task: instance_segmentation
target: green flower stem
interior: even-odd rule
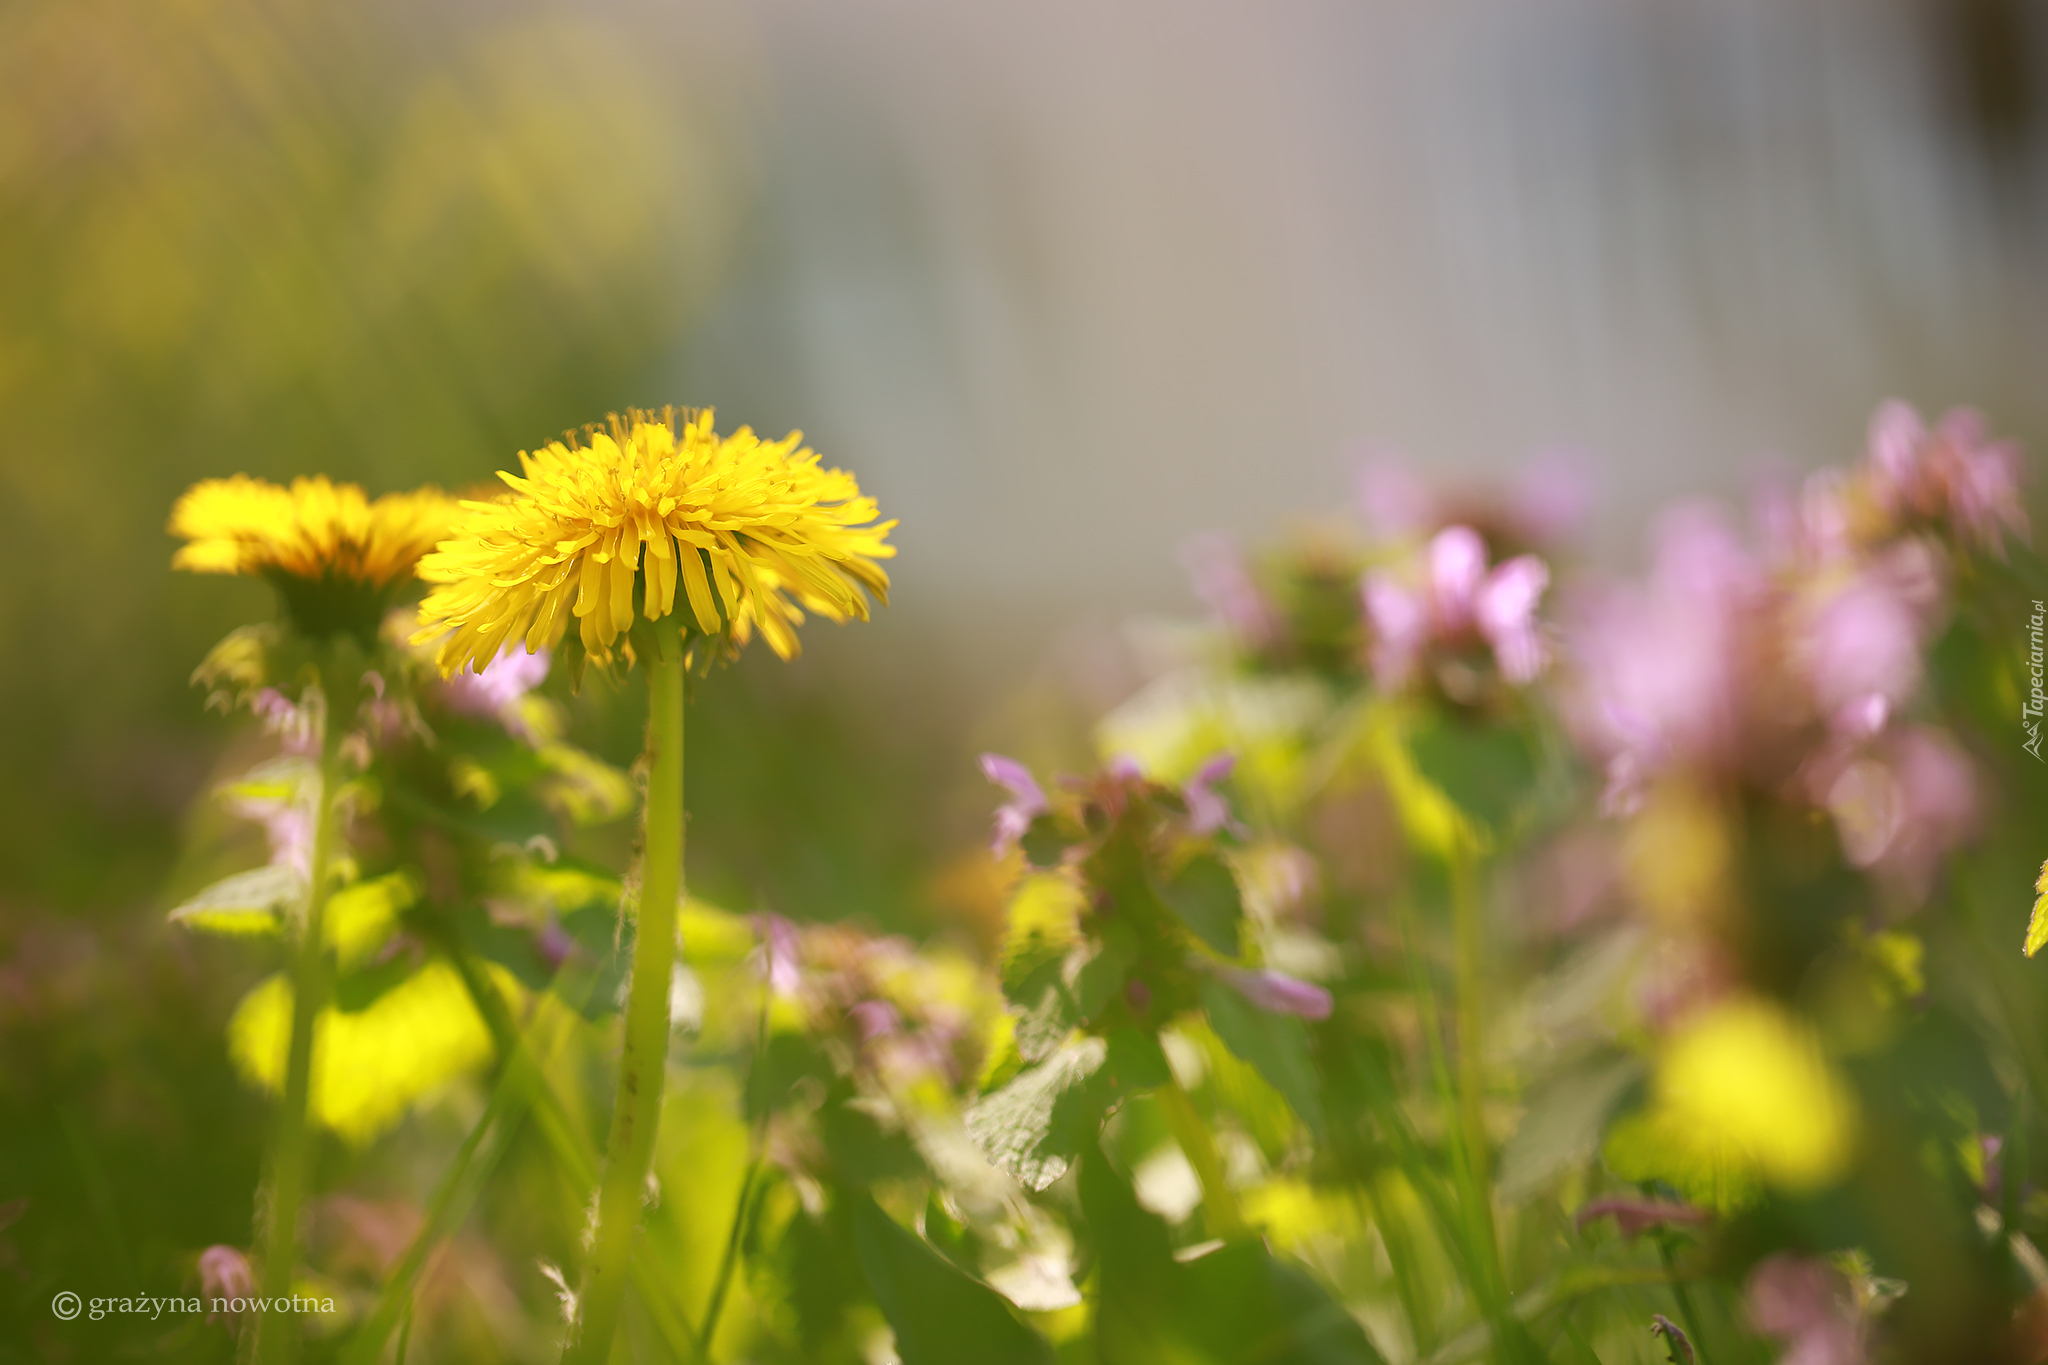
[[[1170,1078],[1155,1094],[1173,1135],[1195,1171],[1201,1189],[1207,1227],[1212,1236],[1228,1240],[1243,1236],[1249,1229],[1234,1192],[1229,1185],[1220,1153],[1211,1132],[1178,1079]]]
[[[764,1185],[761,1180],[763,1160],[757,1150],[746,1168],[703,1321],[698,1330],[692,1359],[702,1365],[710,1363],[712,1342],[739,1258],[739,1251],[745,1233],[749,1210],[759,1203],[757,1195]]]
[[[1481,1159],[1473,1150],[1473,1128],[1469,1121],[1478,1107],[1465,1102],[1476,1091],[1455,1079],[1443,1045],[1442,1021],[1436,993],[1423,964],[1410,906],[1398,897],[1394,906],[1405,958],[1410,964],[1435,1086],[1448,1118],[1452,1181],[1457,1195],[1457,1241],[1464,1249],[1460,1259],[1476,1302],[1485,1317],[1500,1359],[1515,1360],[1522,1355],[1518,1325],[1514,1323],[1496,1238],[1488,1184],[1479,1174]],[[1453,910],[1458,958],[1467,958],[1467,919],[1476,940],[1477,900],[1470,893],[1469,868],[1453,868]],[[1460,1028],[1469,1027],[1466,1011],[1473,989],[1459,989]],[[1457,963],[1460,988],[1468,966],[1476,979],[1476,955]],[[1462,1054],[1472,1051],[1461,1037],[1459,1077],[1469,1077]]]
[[[340,746],[354,720],[356,685],[341,681],[358,670],[355,660],[331,656],[322,663],[324,711],[308,887],[292,971],[293,1003],[284,1088],[269,1164],[267,1223],[261,1260],[262,1295],[289,1298],[298,1250],[298,1228],[310,1153],[308,1116],[316,1021],[326,1004],[331,982],[324,938],[324,916],[335,844],[335,796],[340,778]],[[297,1358],[300,1344],[299,1319],[296,1314],[273,1312],[260,1315],[255,1359],[265,1365],[286,1365]]]
[[[499,1056],[506,1060],[527,1051],[530,1057],[527,1070],[531,1085],[525,1096],[540,1132],[571,1188],[588,1189],[598,1178],[598,1156],[583,1127],[573,1120],[548,1080],[541,1059],[530,1056],[529,1046],[504,996],[484,972],[479,961],[457,943],[448,949],[493,1037]],[[692,1336],[687,1324],[681,1320],[658,1270],[643,1258],[631,1262],[631,1279],[672,1360],[687,1359]],[[565,997],[565,1003],[575,1008],[585,992],[580,992],[573,998]]]
[[[675,948],[677,904],[681,892],[684,804],[684,665],[678,640],[673,631],[660,631],[657,648],[642,658],[649,684],[648,771],[639,908],[619,1082],[600,1193],[595,1247],[579,1300],[581,1323],[568,1342],[563,1360],[581,1365],[604,1365],[608,1361],[630,1267],[661,1106],[670,1029],[669,1000]]]
[[[1673,1247],[1673,1239],[1669,1233],[1660,1231],[1656,1236],[1660,1260],[1670,1280],[1674,1302],[1679,1312],[1681,1329],[1690,1333],[1689,1341],[1693,1348],[1693,1365],[1707,1365],[1704,1323],[1693,1302],[1685,1279],[1681,1276]]]
[[[1458,1120],[1467,1169],[1473,1188],[1473,1216],[1490,1268],[1499,1273],[1498,1243],[1490,1195],[1491,1163],[1483,1109],[1485,1087],[1484,1064],[1485,1034],[1483,964],[1484,949],[1477,860],[1469,849],[1461,846],[1452,859],[1451,878],[1454,948]]]

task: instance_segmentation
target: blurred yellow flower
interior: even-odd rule
[[[449,530],[458,508],[454,501],[433,487],[369,500],[358,485],[332,482],[324,476],[296,479],[288,488],[243,475],[195,483],[174,505],[167,530],[189,542],[173,557],[173,567],[194,572],[261,576],[276,585],[294,624],[316,636],[346,629],[371,639],[395,589],[411,578],[418,562]]]
[[[1624,1179],[1663,1179],[1696,1202],[1725,1211],[1750,1201],[1761,1183],[1800,1193],[1824,1187],[1842,1175],[1853,1153],[1857,1121],[1854,1099],[1826,1061],[1812,1032],[1776,1005],[1754,998],[1735,998],[1713,1006],[1682,1027],[1666,1046],[1657,1064],[1654,1102],[1649,1111],[1617,1124],[1606,1145],[1607,1163]]]
[[[420,575],[436,585],[422,605],[418,642],[442,637],[437,658],[444,673],[486,667],[511,640],[523,638],[530,652],[560,642],[573,615],[582,649],[599,663],[612,660],[615,644],[637,619],[657,622],[674,611],[680,581],[694,629],[735,649],[758,630],[781,658],[796,654],[800,605],[837,622],[869,615],[863,588],[887,602],[888,577],[875,561],[895,554],[885,537],[895,521],[876,523],[877,507],[848,472],[823,469],[795,431],[779,442],[763,442],[747,427],[723,439],[713,432],[711,410],[632,412],[520,457],[525,476],[499,475],[512,491],[491,502],[464,502],[468,514],[451,539],[421,563]]]

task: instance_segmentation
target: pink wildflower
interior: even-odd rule
[[[1332,997],[1324,988],[1275,971],[1246,969],[1226,966],[1218,969],[1218,976],[1247,1000],[1268,1012],[1295,1015],[1306,1019],[1319,1020],[1329,1017],[1333,1007]]]
[[[1846,1276],[1823,1261],[1780,1252],[1759,1264],[1748,1279],[1745,1295],[1749,1321],[1758,1333],[1782,1339],[1788,1348],[1779,1365],[1864,1365],[1868,1358],[1867,1324],[1855,1305],[1852,1288]]]
[[[550,669],[551,655],[546,649],[530,654],[516,644],[501,653],[481,672],[459,672],[443,684],[444,702],[451,711],[484,719],[505,720],[509,710],[527,694],[545,680]]]
[[[1198,835],[1206,835],[1224,827],[1242,833],[1242,828],[1234,818],[1224,797],[1212,789],[1213,785],[1228,778],[1236,763],[1235,754],[1226,752],[1209,759],[1182,788],[1182,795],[1187,805],[1191,832]]]
[[[1711,1221],[1711,1215],[1702,1210],[1683,1203],[1665,1201],[1636,1196],[1614,1196],[1592,1200],[1581,1207],[1574,1221],[1581,1230],[1601,1217],[1612,1217],[1624,1238],[1633,1239],[1650,1228],[1671,1225],[1701,1225]]]
[[[1990,440],[1982,415],[1970,409],[1955,409],[1944,415],[1930,432],[1914,408],[1894,399],[1880,406],[1871,422],[1867,465],[1873,493],[1880,505],[1894,516],[1947,522],[1956,537],[2003,557],[2003,536],[2008,529],[2024,541],[2029,527],[2018,493],[2019,451],[2012,442]]]
[[[1362,585],[1364,607],[1374,635],[1373,669],[1381,687],[1391,689],[1408,683],[1430,647],[1477,639],[1489,646],[1504,679],[1520,685],[1534,679],[1548,655],[1536,625],[1535,608],[1549,582],[1548,568],[1534,555],[1521,556],[1488,570],[1486,544],[1477,531],[1462,525],[1446,528],[1433,538],[1426,551],[1425,582],[1418,590],[1381,573],[1368,573]]]
[[[254,1275],[246,1257],[238,1248],[218,1243],[208,1247],[199,1254],[198,1263],[202,1296],[210,1305],[216,1300],[230,1300],[249,1297],[254,1294]]]
[[[986,778],[1010,792],[1011,800],[996,811],[993,853],[999,859],[1019,842],[1034,820],[1048,811],[1049,807],[1044,792],[1028,769],[1014,759],[990,752],[980,755],[980,765]]]

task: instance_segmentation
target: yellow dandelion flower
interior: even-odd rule
[[[370,639],[397,590],[412,576],[419,559],[448,533],[458,509],[454,501],[433,487],[369,500],[359,486],[318,477],[296,479],[286,488],[244,475],[195,483],[174,505],[167,530],[189,542],[173,556],[174,569],[264,577],[277,587],[291,621],[309,634],[326,635],[345,630]]]
[[[602,663],[633,652],[619,640],[637,620],[660,621],[677,609],[678,588],[688,604],[684,625],[734,650],[758,631],[783,659],[795,655],[803,607],[834,621],[868,617],[867,590],[886,604],[888,577],[875,561],[895,555],[873,499],[862,495],[852,474],[822,467],[799,433],[766,443],[746,427],[723,439],[713,432],[711,412],[634,411],[520,457],[525,476],[499,474],[511,491],[490,502],[466,502],[463,524],[420,567],[420,576],[437,585],[422,604],[418,642],[441,638],[437,659],[444,673],[485,668],[511,640],[523,638],[529,652],[559,643],[574,617],[581,651]]]

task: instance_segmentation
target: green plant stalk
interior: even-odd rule
[[[744,1173],[733,1216],[702,1322],[698,1331],[693,1359],[701,1365],[707,1365],[711,1358],[711,1345],[736,1268],[751,1206],[756,1203],[763,1160],[757,1149]]]
[[[1468,1149],[1470,1139],[1462,1090],[1455,1079],[1444,1048],[1441,1010],[1420,953],[1410,905],[1396,897],[1396,918],[1406,960],[1410,963],[1434,1082],[1447,1119],[1452,1181],[1457,1197],[1456,1241],[1464,1249],[1461,1259],[1476,1304],[1486,1319],[1499,1353],[1511,1353],[1512,1316],[1494,1232],[1487,1186],[1478,1176],[1475,1159]],[[1476,927],[1476,904],[1459,908],[1464,898],[1454,879],[1454,917],[1470,913]]]
[[[1476,856],[1462,843],[1452,859],[1451,876],[1454,948],[1458,1121],[1468,1178],[1471,1184],[1471,1212],[1487,1268],[1504,1296],[1505,1288],[1491,1198],[1491,1163],[1483,1109],[1485,1086],[1484,1062],[1485,1034],[1483,965],[1484,943]]]
[[[261,1290],[265,1297],[289,1297],[298,1249],[298,1226],[310,1150],[308,1115],[316,1020],[326,1004],[330,978],[324,938],[324,914],[334,850],[334,799],[340,773],[339,747],[353,717],[354,706],[342,707],[335,682],[345,669],[333,665],[323,669],[325,700],[308,890],[293,967],[293,1003],[284,1088],[271,1152]],[[299,1316],[287,1311],[260,1314],[255,1359],[263,1365],[287,1365],[299,1355]]]
[[[762,1172],[769,1107],[755,1089],[761,1080],[768,1035],[767,1027],[770,987],[764,976],[757,1016],[756,1046],[749,1064],[745,1093],[749,1108],[756,1114],[749,1136],[749,1160],[736,1202],[733,1218],[698,1335],[693,1359],[701,1365],[709,1365],[712,1341],[737,1263],[751,1201],[755,1199],[756,1183]]]
[[[1672,1239],[1668,1233],[1659,1233],[1656,1238],[1660,1260],[1669,1276],[1674,1302],[1680,1313],[1680,1327],[1690,1333],[1690,1343],[1693,1348],[1695,1365],[1706,1365],[1708,1358],[1704,1342],[1705,1335],[1704,1322],[1693,1302],[1686,1282],[1680,1275],[1672,1245]]]
[[[513,1069],[525,1066],[523,1049],[505,1068],[483,1113],[461,1145],[431,1198],[422,1224],[383,1286],[378,1301],[344,1357],[352,1365],[372,1365],[381,1356],[384,1343],[402,1316],[409,1327],[413,1301],[412,1288],[433,1249],[465,1215],[479,1187],[509,1144],[529,1079]],[[476,1157],[485,1137],[495,1127],[499,1137],[494,1150],[479,1163]],[[467,1180],[473,1163],[478,1171],[475,1183]]]
[[[670,1029],[669,998],[675,951],[677,904],[682,888],[684,797],[684,664],[674,631],[656,631],[657,647],[642,658],[649,686],[648,773],[639,910],[619,1081],[599,1199],[597,1234],[579,1300],[581,1321],[567,1343],[563,1360],[581,1365],[606,1365],[627,1282],[660,1111]]]
[[[1377,1187],[1368,1184],[1358,1197],[1368,1218],[1377,1228],[1386,1247],[1396,1291],[1409,1325],[1414,1354],[1418,1357],[1427,1356],[1437,1344],[1435,1323],[1423,1309],[1423,1295],[1417,1276],[1418,1258],[1413,1239],[1404,1220],[1397,1217],[1390,1200],[1382,1196]]]
[[[1205,1218],[1210,1235],[1227,1240],[1243,1236],[1249,1229],[1236,1197],[1227,1180],[1224,1165],[1213,1136],[1187,1092],[1175,1078],[1170,1078],[1156,1093],[1162,1111],[1175,1138],[1194,1169],[1202,1192]]]

